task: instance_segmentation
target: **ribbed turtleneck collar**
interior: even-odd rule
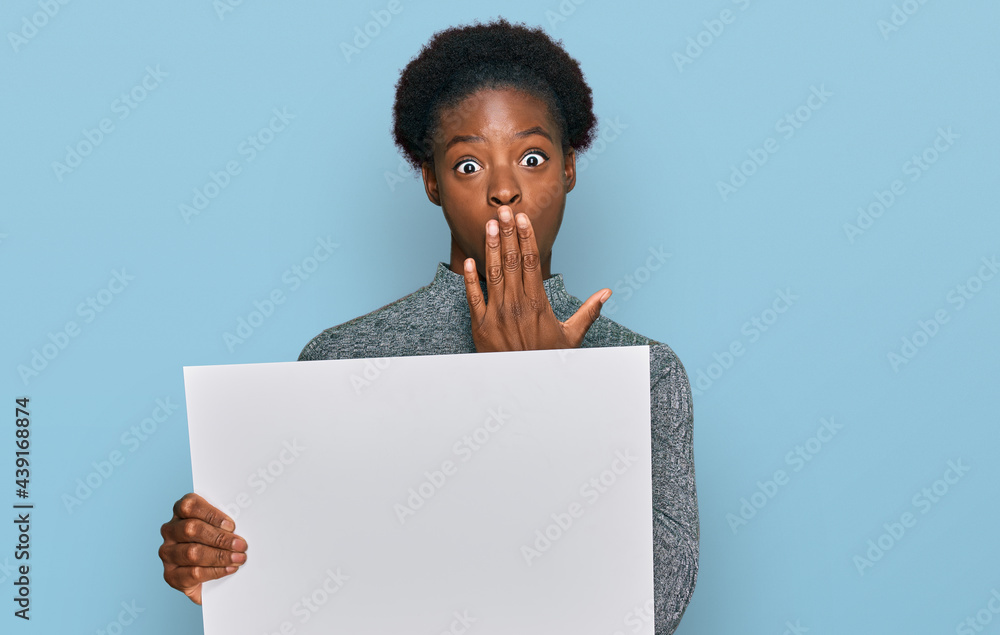
[[[448,264],[438,261],[435,276],[430,286],[435,290],[445,290],[447,295],[460,298],[463,302],[467,302],[464,276],[453,272]],[[548,279],[543,280],[543,285],[553,310],[558,312],[559,309],[572,308],[572,296],[566,292],[562,273],[552,274]],[[489,301],[485,280],[480,280],[480,286],[487,302]]]

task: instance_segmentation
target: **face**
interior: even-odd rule
[[[464,259],[475,258],[480,277],[484,277],[486,221],[498,218],[498,209],[504,205],[510,206],[513,217],[522,212],[528,216],[535,234],[543,279],[550,277],[551,251],[562,220],[566,194],[575,186],[575,154],[571,148],[564,156],[559,130],[544,102],[528,94],[511,89],[489,89],[474,93],[455,106],[442,112],[439,130],[434,139],[433,164],[425,163],[422,172],[428,199],[441,206],[452,235],[451,270],[462,275]]]

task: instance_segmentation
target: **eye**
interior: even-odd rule
[[[528,167],[536,167],[548,160],[547,155],[539,150],[532,150],[522,158],[520,165]]]
[[[472,174],[481,170],[481,166],[475,161],[470,159],[466,159],[459,162],[454,169],[458,171],[461,174]]]

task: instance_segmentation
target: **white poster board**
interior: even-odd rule
[[[236,574],[203,585],[205,635],[451,633],[493,634],[612,633],[622,630],[623,616],[653,598],[648,346],[581,349],[186,367],[184,375],[195,491],[228,513],[249,545],[247,562]],[[634,632],[654,633],[651,619]]]

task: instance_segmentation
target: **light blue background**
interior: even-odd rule
[[[507,19],[543,26],[580,62],[594,93],[596,111],[611,142],[594,147],[571,195],[551,268],[581,300],[606,285],[616,291],[604,314],[675,349],[695,386],[695,445],[701,528],[701,562],[697,589],[678,633],[781,634],[796,624],[812,633],[947,633],[968,617],[1000,619],[986,608],[999,584],[997,410],[999,277],[983,281],[961,308],[948,298],[1000,253],[996,200],[1000,139],[1000,10],[995,3],[726,1],[631,3],[505,2]],[[200,633],[200,609],[164,583],[157,548],[172,502],[192,487],[183,407],[140,443],[130,433],[161,399],[183,404],[182,366],[292,360],[317,332],[378,308],[430,282],[438,261],[448,260],[448,228],[416,178],[395,179],[402,164],[389,136],[393,90],[399,71],[436,30],[497,15],[486,2],[401,3],[403,10],[349,61],[340,47],[388,3],[244,3],[220,17],[210,1],[68,3],[21,43],[10,37],[42,10],[35,0],[2,4],[0,135],[3,396],[11,416],[0,428],[2,500],[13,502],[13,399],[27,394],[32,411],[32,621],[23,624],[6,600],[0,631],[95,632],[117,619],[124,601],[145,609],[127,633]],[[288,299],[243,343],[230,350],[221,337],[277,287]],[[242,169],[202,213],[185,222],[178,209],[232,160]],[[115,449],[126,459],[83,503],[68,511],[63,498]],[[106,117],[115,127],[77,168],[59,179],[52,167]],[[853,242],[843,229],[898,178],[906,191]],[[861,575],[854,560],[906,511],[917,522]],[[281,277],[327,236],[340,247],[294,292]],[[19,370],[71,319],[81,330],[38,375],[23,379]],[[771,137],[777,149],[738,190],[724,198],[716,185]],[[135,279],[90,323],[76,309],[122,269]],[[726,521],[780,468],[790,478],[744,526]],[[800,471],[785,458],[816,433],[824,417],[844,426]],[[958,460],[971,467],[925,515],[913,500]],[[276,107],[295,116],[251,162],[237,148],[268,124]],[[909,361],[894,368],[889,359],[940,309],[947,318]],[[958,135],[915,182],[905,164],[934,144],[940,128]],[[775,123],[806,104],[813,87],[829,94],[788,139]],[[163,71],[158,84],[123,120],[119,97],[143,81],[148,68]],[[0,564],[12,565],[16,534],[9,522],[0,531]],[[798,297],[783,314],[765,313],[786,288]],[[671,254],[657,271],[643,270],[652,247]],[[687,63],[674,59],[700,37],[704,47]],[[747,322],[777,318],[755,341]],[[0,568],[2,596],[15,592],[10,569]],[[736,340],[746,352],[729,363],[724,354]],[[897,8],[898,30],[880,29]]]

